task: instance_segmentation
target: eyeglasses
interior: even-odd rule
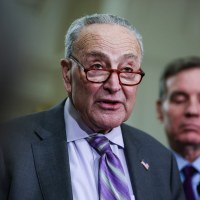
[[[145,74],[142,69],[139,69],[139,71],[122,71],[115,69],[98,69],[90,68],[86,69],[78,60],[78,59],[71,55],[68,57],[73,60],[78,66],[82,68],[86,75],[87,80],[94,83],[102,83],[107,81],[113,72],[117,73],[119,78],[119,81],[120,85],[132,86],[137,85],[141,82],[142,79]]]

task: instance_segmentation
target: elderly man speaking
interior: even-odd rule
[[[176,162],[171,152],[149,135],[137,129],[124,124],[131,114],[135,103],[137,88],[144,75],[141,65],[143,53],[143,48],[141,36],[129,22],[122,18],[108,14],[96,14],[80,18],[73,22],[67,31],[65,42],[65,58],[61,60],[62,72],[65,87],[68,97],[60,104],[49,110],[20,118],[8,123],[10,125],[3,129],[3,138],[0,147],[0,199],[19,200],[128,200],[180,200],[184,199]]]

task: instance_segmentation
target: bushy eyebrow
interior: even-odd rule
[[[187,93],[183,91],[174,91],[170,94],[173,95],[187,95]]]
[[[94,57],[104,59],[108,58],[109,57],[105,54],[101,52],[95,51],[93,51],[88,53],[87,52],[86,57]]]
[[[178,96],[182,96],[186,98],[188,97],[188,94],[186,92],[180,91],[175,91],[171,93],[169,97],[170,97],[170,101],[171,100]]]

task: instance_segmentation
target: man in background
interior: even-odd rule
[[[0,138],[0,200],[98,200],[185,200],[175,159],[169,150],[147,134],[137,129],[124,124],[131,114],[135,103],[138,86],[144,74],[141,68],[141,64],[143,53],[143,46],[141,36],[127,20],[119,17],[107,14],[96,14],[78,19],[68,28],[65,43],[65,58],[61,60],[63,79],[68,98],[52,109],[20,118],[10,122],[7,131],[3,133],[3,140]]]
[[[160,79],[160,83],[159,98],[157,102],[157,111],[159,120],[163,123],[170,147],[175,155],[177,161],[181,179],[183,183],[183,186],[185,191],[186,199],[191,200],[200,200],[200,57],[187,57],[175,60],[168,64],[162,74]]]

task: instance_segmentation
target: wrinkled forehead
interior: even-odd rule
[[[122,53],[120,52],[127,53],[132,53],[136,55],[137,57],[141,57],[141,50],[138,42],[135,36],[134,32],[125,27],[119,25],[109,24],[94,24],[87,26],[82,29],[77,40],[75,41],[73,51],[78,54],[81,53],[87,53],[91,51],[100,51],[112,53]]]

